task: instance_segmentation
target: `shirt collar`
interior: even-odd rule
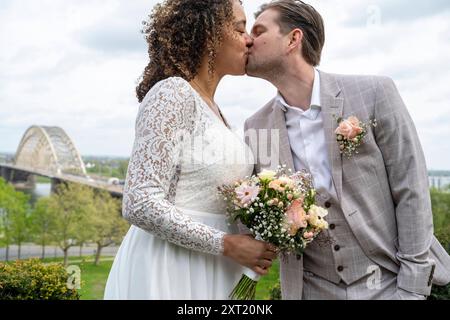
[[[315,75],[313,85],[311,100],[310,109],[316,109],[320,110],[321,108],[320,87],[320,75],[317,69],[315,67],[314,69],[314,73]],[[276,99],[279,103],[280,108],[285,112],[289,109],[287,108],[293,108],[300,111],[303,113],[308,111],[310,110],[304,111],[299,108],[296,108],[288,104],[280,93],[279,91],[278,91]]]

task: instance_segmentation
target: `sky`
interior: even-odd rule
[[[24,133],[32,125],[59,126],[67,132],[82,155],[130,156],[134,138],[134,125],[139,105],[135,97],[136,83],[148,61],[146,42],[141,34],[142,24],[158,0],[0,0],[0,152],[15,152]],[[385,75],[393,78],[406,104],[418,131],[429,170],[450,170],[450,2],[446,0],[345,0],[337,2],[330,0],[309,0],[311,4],[321,13],[325,21],[326,39],[320,70],[333,73]],[[266,80],[244,77],[224,77],[216,94],[216,101],[236,130],[241,132],[244,121],[274,96],[276,91]],[[253,14],[265,0],[244,0],[249,31],[254,20]]]

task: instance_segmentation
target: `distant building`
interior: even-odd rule
[[[95,167],[96,165],[93,163],[88,162],[88,163],[85,164],[86,169],[90,169]]]
[[[10,154],[2,153],[4,154],[0,154],[0,163],[12,163],[14,160],[14,155]]]

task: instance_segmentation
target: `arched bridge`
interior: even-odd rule
[[[116,196],[122,196],[122,186],[109,184],[107,178],[98,178],[94,179],[87,175],[84,163],[80,155],[73,142],[63,129],[58,127],[40,126],[32,126],[24,134],[18,147],[13,163],[5,164],[0,163],[0,168],[2,177],[11,182],[24,182],[33,183],[33,176],[37,175],[51,178],[53,183],[57,182],[65,181],[84,184],[92,187],[106,190]]]
[[[55,174],[68,173],[86,176],[86,169],[79,153],[74,144],[64,130],[58,127],[32,126],[25,133],[19,145],[15,159],[15,165],[22,167],[26,167],[50,172]]]

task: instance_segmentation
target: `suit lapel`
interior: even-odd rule
[[[294,167],[293,159],[291,150],[286,126],[285,115],[282,109],[278,106],[275,101],[273,105],[273,110],[271,119],[273,119],[273,124],[272,128],[279,131],[279,144],[280,142],[279,151],[279,165],[286,165],[288,169],[295,170]]]
[[[335,78],[331,75],[320,71],[321,93],[321,102],[323,122],[329,160],[331,165],[332,177],[339,201],[342,201],[342,157],[336,139],[335,130],[337,127],[337,118],[342,117],[343,111],[343,105],[344,101],[343,94]]]

